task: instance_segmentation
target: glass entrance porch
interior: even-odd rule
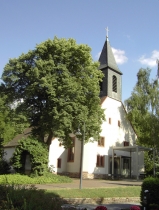
[[[123,156],[117,156],[119,157],[114,157],[114,171],[113,169],[114,173],[114,177],[117,177],[130,178],[131,172],[131,157]],[[109,160],[109,173],[112,174],[113,174],[112,171],[112,157],[110,157]]]

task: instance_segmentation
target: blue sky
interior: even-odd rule
[[[35,48],[36,45],[48,39],[48,38],[53,39],[55,35],[59,38],[74,38],[78,44],[88,44],[92,49],[92,56],[94,60],[97,60],[105,41],[106,35],[106,31],[105,29],[108,25],[109,31],[109,40],[114,53],[119,69],[123,72],[122,81],[122,100],[129,98],[137,80],[136,75],[139,69],[148,67],[152,69],[151,78],[156,79],[157,69],[156,59],[159,58],[159,0],[44,0],[29,0],[25,1],[19,0],[0,0],[0,76],[2,73],[4,67],[10,58],[14,58]]]

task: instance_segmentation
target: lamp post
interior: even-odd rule
[[[84,148],[85,134],[85,123],[84,121],[83,128],[83,134],[81,134],[80,130],[77,130],[79,131],[75,134],[78,135],[82,135],[81,147],[81,151],[80,162],[80,182],[79,189],[82,189],[82,180],[83,166],[83,162],[84,152]]]

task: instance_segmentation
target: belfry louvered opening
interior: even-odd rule
[[[117,94],[117,78],[114,74],[113,76],[112,81],[112,88],[113,92],[116,92]]]

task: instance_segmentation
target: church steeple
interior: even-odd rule
[[[117,65],[108,39],[108,27],[107,30],[107,35],[106,40],[101,53],[99,60],[100,64],[99,69],[103,72],[104,76],[103,81],[100,86],[101,90],[100,95],[100,97],[107,96],[108,96],[114,99],[121,101],[121,91],[122,93],[121,86],[122,86],[121,81],[121,77],[122,73],[119,69]]]

